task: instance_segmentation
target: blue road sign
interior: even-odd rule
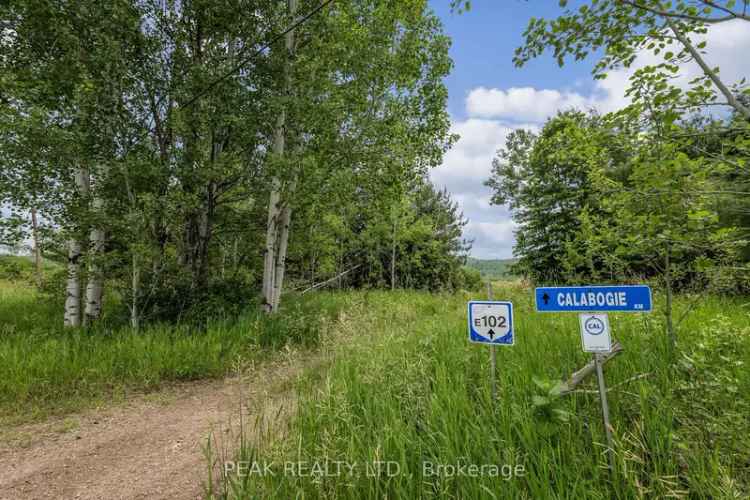
[[[630,285],[628,286],[587,286],[565,287],[540,287],[535,289],[536,309],[540,312],[594,312],[598,311],[619,312],[650,312],[652,308],[651,290],[649,286],[641,285]]]
[[[468,314],[469,340],[473,342],[500,345],[514,345],[512,303],[508,302],[494,301],[470,301],[468,304]]]

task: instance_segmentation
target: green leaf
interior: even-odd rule
[[[549,405],[551,401],[547,398],[542,396],[536,395],[535,394],[532,398],[532,402],[533,406],[537,407],[544,407]]]

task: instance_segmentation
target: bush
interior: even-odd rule
[[[9,257],[0,258],[0,279],[5,279],[11,281],[19,281],[24,278],[25,275],[24,268],[17,258]]]
[[[241,311],[255,302],[252,285],[240,278],[214,279],[205,286],[199,288],[193,287],[189,280],[176,276],[171,277],[154,285],[145,283],[142,289],[151,291],[142,295],[139,307],[143,318],[149,321],[164,322],[183,322],[193,324],[205,324],[207,320],[240,315]]]
[[[259,346],[266,348],[279,349],[288,344],[310,348],[316,347],[321,340],[323,314],[318,310],[305,310],[298,301],[282,314],[275,314],[262,317],[263,324],[259,331]]]
[[[475,269],[464,266],[459,271],[459,283],[457,283],[457,288],[473,291],[479,290],[482,285],[482,280],[480,271]]]
[[[67,270],[63,269],[59,269],[54,272],[47,274],[39,290],[40,295],[43,301],[55,307],[63,308],[66,295]]]

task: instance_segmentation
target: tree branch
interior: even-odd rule
[[[308,292],[318,288],[326,285],[356,269],[362,266],[359,264],[323,282],[314,285],[302,291],[301,294],[304,294]]]
[[[696,62],[701,68],[706,76],[710,79],[727,100],[730,106],[731,106],[746,118],[745,119],[750,120],[750,110],[737,100],[733,93],[727,88],[717,75],[708,65],[686,36],[679,30],[671,19],[667,18],[666,23],[675,35],[689,52]]]
[[[556,390],[560,395],[564,395],[573,392],[580,383],[587,377],[595,372],[596,368],[596,362],[592,359],[582,368],[571,375],[567,381],[561,382],[557,385]],[[623,348],[619,342],[615,342],[612,346],[611,351],[601,356],[601,361],[602,365],[609,361],[622,352]]]
[[[728,14],[734,18],[741,19],[746,21],[750,21],[750,17],[744,13],[738,13],[726,7],[719,5],[715,3],[711,0],[701,0],[704,4],[710,7],[715,8],[724,12]],[[747,7],[747,3],[745,3],[745,8]]]
[[[707,18],[705,17],[679,13],[665,11],[646,6],[632,0],[618,0],[621,2],[635,8],[647,11],[667,19],[672,18],[704,23],[715,24],[728,21],[736,18],[736,15],[729,15],[718,18]]]

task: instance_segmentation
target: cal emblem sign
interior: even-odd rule
[[[542,287],[536,288],[535,295],[537,311],[542,312],[650,312],[652,308],[651,288],[644,285],[632,285],[630,286],[591,286],[569,287]]]

